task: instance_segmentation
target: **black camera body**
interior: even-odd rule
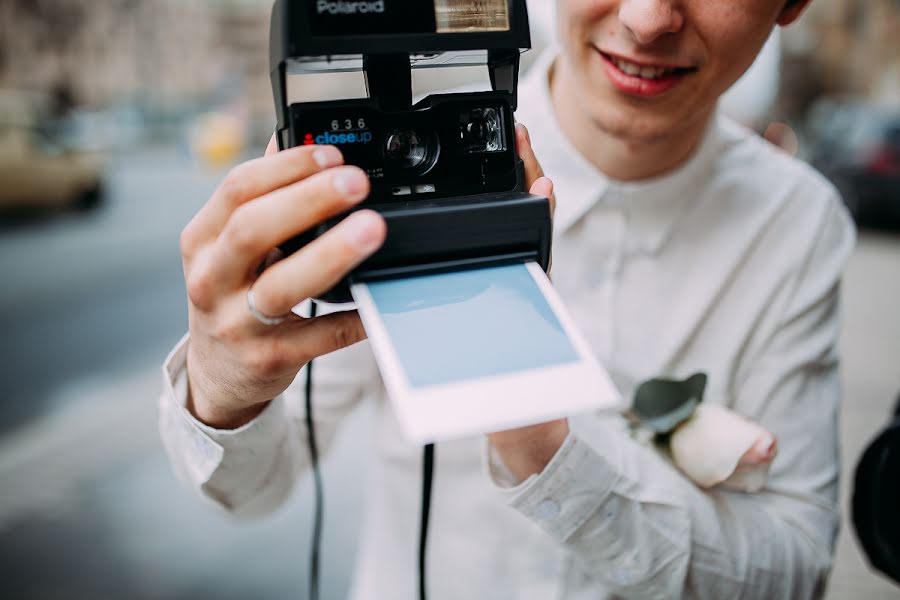
[[[474,94],[431,95],[408,110],[388,111],[382,109],[377,99],[368,99],[318,103],[296,104],[291,107],[290,121],[302,144],[332,144],[341,149],[347,163],[361,167],[370,177],[372,192],[365,204],[378,205],[510,191],[517,187],[517,180],[512,111],[508,97],[503,93],[486,92]]]
[[[302,145],[331,144],[341,149],[346,163],[361,167],[371,179],[371,193],[360,206],[378,211],[385,219],[389,230],[383,247],[319,300],[334,302],[350,302],[349,283],[514,262],[537,261],[546,271],[550,260],[551,224],[549,200],[526,193],[523,164],[516,150],[514,116],[520,51],[531,46],[524,0],[379,0],[375,1],[277,0],[273,9],[271,47],[272,80],[278,118],[277,140],[281,149]],[[434,94],[412,104],[411,68],[485,63],[490,73],[493,91],[466,93]],[[358,70],[365,71],[369,98],[289,103],[287,96],[287,77],[292,73],[307,73]],[[334,226],[343,216],[321,225],[284,244],[283,251],[293,252]]]

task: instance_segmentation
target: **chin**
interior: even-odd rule
[[[591,120],[598,129],[620,140],[641,143],[652,142],[678,134],[685,126],[684,119],[675,118],[671,115],[662,115],[647,109],[618,107],[607,101],[595,103],[592,109]]]

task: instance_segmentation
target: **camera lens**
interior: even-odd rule
[[[386,139],[385,148],[385,158],[404,169],[426,171],[432,166],[437,153],[436,142],[432,136],[422,135],[413,130],[392,131]]]

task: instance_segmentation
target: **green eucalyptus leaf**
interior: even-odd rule
[[[703,373],[697,373],[683,381],[669,379],[655,378],[642,383],[636,391],[632,408],[632,412],[639,420],[642,426],[658,434],[669,433],[693,414],[696,408],[702,400],[708,377]]]

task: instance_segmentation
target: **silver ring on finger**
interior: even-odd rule
[[[269,316],[264,314],[257,309],[255,305],[254,292],[251,287],[247,292],[247,304],[250,314],[260,323],[267,326],[273,326],[278,325],[286,321],[289,315],[285,315],[274,317]]]

